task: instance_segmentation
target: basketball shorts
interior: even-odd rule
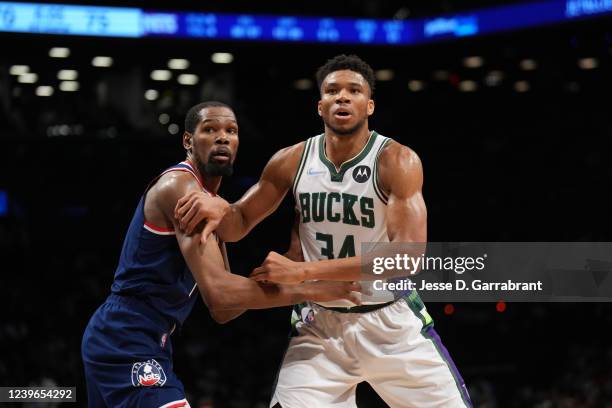
[[[292,317],[293,334],[281,366],[270,406],[280,403],[283,408],[310,408],[314,407],[337,408],[356,407],[356,386],[363,381],[367,381],[383,400],[392,408],[447,408],[472,407],[465,383],[433,327],[433,322],[416,291],[386,306],[372,311],[360,313],[341,312],[310,303],[295,306]]]
[[[172,347],[170,337],[172,329],[166,321],[143,303],[135,299],[123,296],[111,295],[103,305],[99,307],[90,320],[83,336],[81,348],[87,386],[88,407],[93,408],[104,407],[187,408],[190,404],[186,401],[183,385],[173,372],[172,358]]]

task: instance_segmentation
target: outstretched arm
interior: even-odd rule
[[[228,314],[221,311],[268,308],[296,304],[307,300],[324,301],[319,298],[332,299],[344,298],[353,301],[355,297],[353,291],[359,291],[359,285],[345,282],[341,284],[330,282],[325,286],[306,283],[299,285],[265,285],[229,272],[224,265],[222,252],[216,239],[209,239],[205,245],[201,243],[201,229],[195,231],[191,236],[179,229],[178,222],[173,216],[175,206],[180,197],[191,191],[200,189],[195,179],[190,174],[174,172],[163,176],[147,194],[147,202],[145,206],[145,218],[149,215],[155,219],[149,221],[159,224],[173,224],[180,249],[196,281],[201,295],[213,317],[220,322],[225,322],[227,317],[235,317],[236,313]]]
[[[420,160],[414,151],[396,142],[390,142],[389,146],[385,147],[379,159],[379,182],[384,192],[388,195],[387,212],[387,231],[390,242],[407,242],[426,243],[426,209],[422,194],[423,173]],[[356,257],[308,262],[294,262],[272,251],[261,266],[253,271],[251,277],[256,280],[261,281],[285,283],[293,283],[311,279],[322,280],[352,281],[380,279],[381,275],[362,275],[363,257]]]
[[[220,238],[227,242],[234,242],[241,239],[262,220],[277,209],[291,185],[297,171],[299,161],[304,149],[304,143],[300,143],[277,152],[266,165],[258,182],[249,189],[239,201],[230,205],[216,231]],[[222,211],[209,212],[210,206],[221,205],[201,192],[191,192],[178,200],[176,207],[175,215],[187,234],[191,234],[204,219],[217,223]]]

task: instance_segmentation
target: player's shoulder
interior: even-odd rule
[[[174,201],[175,198],[182,196],[191,190],[201,190],[198,182],[192,174],[182,171],[168,171],[161,175],[157,180],[153,186],[151,186],[150,193],[162,200],[167,200]]]
[[[306,145],[306,141],[302,141],[293,145],[285,147],[279,150],[274,154],[270,160],[271,165],[282,167],[287,170],[297,166],[303,154]]]
[[[413,149],[394,140],[389,138],[381,150],[379,157],[379,166],[421,166],[421,161],[417,153]]]
[[[302,154],[305,148],[307,141],[303,141],[283,148],[278,151],[275,155],[285,159],[295,158],[299,158]]]

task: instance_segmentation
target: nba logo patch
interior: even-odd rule
[[[314,316],[314,312],[313,308],[305,307],[301,310],[301,314],[302,322],[309,324],[313,322],[315,317]]]
[[[131,376],[131,380],[134,387],[138,387],[142,386],[146,387],[157,386],[162,387],[166,381],[166,375],[161,365],[156,360],[152,359],[145,362],[138,362],[133,364]]]

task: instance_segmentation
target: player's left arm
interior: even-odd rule
[[[427,238],[427,212],[422,193],[423,175],[422,164],[417,154],[413,150],[392,140],[382,151],[378,163],[378,181],[384,193],[388,196],[386,225],[389,241],[407,243],[412,242],[425,243]],[[294,262],[275,252],[271,252],[262,265],[254,270],[251,276],[254,280],[282,283],[295,283],[307,280],[322,280],[351,281],[381,279],[381,276],[362,273],[363,259],[359,256],[346,258],[308,262]]]
[[[215,311],[215,320],[220,323],[225,323],[230,321],[238,317],[244,313],[248,309],[242,308],[237,309],[219,310]],[[220,252],[222,256],[225,269],[228,273],[232,273],[231,270],[229,260],[227,253],[227,249],[225,244],[223,241],[219,241]]]

